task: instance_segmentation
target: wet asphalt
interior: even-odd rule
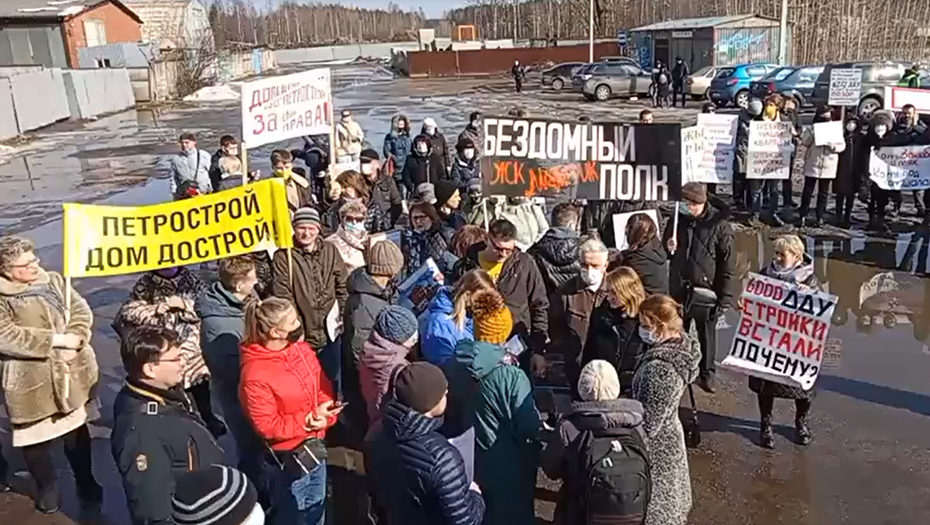
[[[818,382],[811,418],[814,442],[804,449],[793,443],[793,405],[789,400],[776,403],[776,450],[759,448],[757,404],[744,376],[719,371],[716,396],[696,391],[704,442],[689,454],[695,504],[689,522],[696,525],[922,524],[930,514],[930,380],[930,281],[927,277],[930,233],[917,227],[917,220],[903,216],[889,236],[876,237],[863,233],[864,207],[857,202],[857,223],[850,233],[831,227],[800,232],[815,260],[816,275],[841,302],[830,333],[832,347]],[[19,155],[0,157],[0,226],[5,234],[16,233],[34,238],[46,269],[61,269],[61,203],[65,201],[138,206],[168,200],[163,157],[174,152],[176,136],[184,130],[198,134],[202,148],[212,150],[219,136],[239,127],[236,101],[131,111],[83,124],[60,124],[36,134]],[[533,115],[570,118],[586,113],[594,119],[635,119],[643,104],[638,102],[582,103],[578,96],[535,90],[516,96],[505,79],[453,80],[394,80],[376,68],[353,68],[336,72],[336,108],[350,107],[378,150],[394,113],[404,112],[415,122],[432,115],[452,141],[473,109],[499,114],[520,106]],[[102,416],[92,424],[95,471],[107,494],[102,515],[81,515],[63,453],[58,452],[64,502],[62,515],[36,515],[26,495],[0,495],[0,524],[4,525],[129,524],[121,484],[109,451],[110,406],[123,381],[116,336],[110,325],[120,303],[126,298],[135,276],[76,280],[76,287],[95,310],[94,346],[100,360]],[[331,518],[333,523],[357,523],[357,498],[364,485],[355,472],[358,455],[340,449],[333,456],[335,485]],[[738,279],[744,279],[772,258],[771,237],[783,230],[751,229],[737,225]],[[0,430],[4,454],[18,471],[12,484],[18,493],[27,494],[32,490],[19,454],[10,447],[8,432]],[[551,520],[558,485],[540,476],[537,507],[541,523]],[[737,316],[731,311],[718,332],[718,363],[727,354]],[[687,109],[657,111],[657,120],[693,121],[700,104],[690,101]],[[250,152],[250,167],[265,170],[270,146]]]

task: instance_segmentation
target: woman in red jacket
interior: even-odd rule
[[[264,301],[255,301],[246,306],[245,317],[246,331],[241,350],[241,371],[240,398],[245,412],[255,429],[271,449],[280,467],[279,483],[275,483],[274,523],[293,525],[320,525],[324,522],[326,491],[326,448],[323,440],[326,430],[335,423],[342,406],[335,405],[331,383],[322,372],[314,350],[300,338],[302,333],[298,314],[290,301],[271,297]]]

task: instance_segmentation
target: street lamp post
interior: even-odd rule
[[[589,5],[589,62],[594,62],[594,0],[590,0]]]

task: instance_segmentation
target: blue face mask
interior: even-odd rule
[[[686,204],[682,202],[678,203],[679,212],[681,215],[689,217],[693,215],[692,214],[690,210]]]
[[[641,339],[645,344],[649,345],[653,345],[657,342],[657,338],[649,331],[644,328],[641,325],[638,329],[638,333]]]

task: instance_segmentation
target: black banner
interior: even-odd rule
[[[576,199],[601,200],[668,201],[680,199],[681,181],[681,124],[584,123],[505,117],[485,117],[484,122],[484,140],[481,169],[484,195],[566,197]]]

